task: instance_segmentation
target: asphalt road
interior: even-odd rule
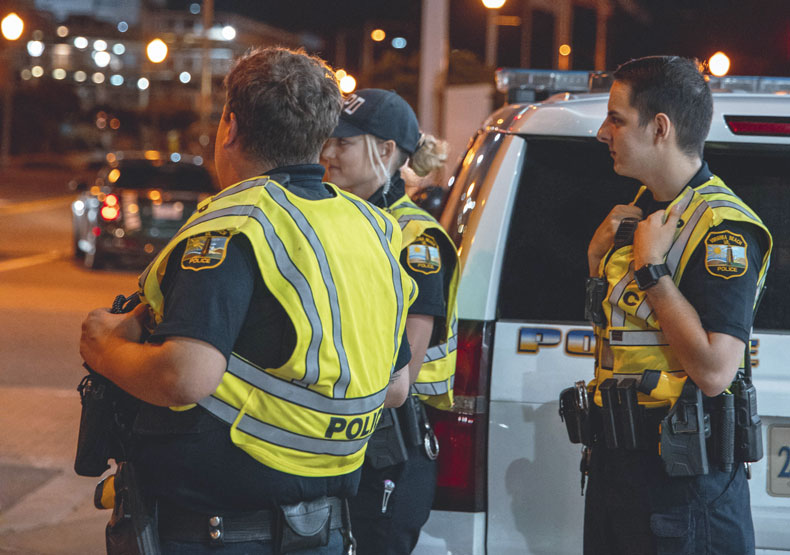
[[[92,307],[109,306],[117,293],[129,294],[136,289],[136,270],[89,271],[72,258],[70,203],[74,195],[65,187],[71,172],[65,168],[14,168],[0,172],[0,554],[81,554],[104,553],[103,529],[109,514],[92,508],[93,488],[98,479],[78,477],[72,470],[81,404],[75,388],[84,374],[78,349],[81,320]]]

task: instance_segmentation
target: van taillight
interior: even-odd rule
[[[732,133],[736,135],[786,136],[790,136],[790,118],[786,117],[762,116],[724,116],[725,121]]]
[[[433,509],[440,510],[477,512],[486,510],[487,439],[490,359],[492,352],[493,322],[459,321],[456,371],[454,385],[455,405],[452,411],[430,410],[430,417],[440,445],[436,494]]]

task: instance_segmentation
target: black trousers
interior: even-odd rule
[[[352,531],[357,541],[357,554],[362,555],[407,555],[413,550],[418,541],[421,528],[428,519],[434,499],[437,471],[436,462],[427,457],[422,446],[408,446],[407,450],[409,457],[406,462],[381,469],[375,469],[366,461],[363,466],[361,479],[357,496],[349,499]],[[385,480],[392,480],[395,484],[386,508],[386,512],[382,513],[382,502]]]
[[[751,516],[749,490],[743,464],[736,465],[731,472],[723,472],[713,467],[708,475],[686,478],[669,477],[665,472],[660,456],[653,452],[593,447],[585,505],[584,536],[584,555],[749,555],[755,552],[753,523]]]

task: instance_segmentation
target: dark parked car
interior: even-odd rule
[[[173,237],[196,208],[198,203],[215,192],[214,182],[201,157],[148,151],[137,153],[110,153],[93,181],[74,182],[73,186],[80,194],[72,204],[75,257],[83,259],[87,268],[98,268],[111,261],[126,262],[146,262]]]

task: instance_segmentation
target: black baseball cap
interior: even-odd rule
[[[407,102],[395,92],[379,89],[362,89],[345,98],[337,127],[331,137],[339,138],[370,134],[384,140],[393,140],[396,145],[411,155],[416,151],[421,135],[416,115]]]

